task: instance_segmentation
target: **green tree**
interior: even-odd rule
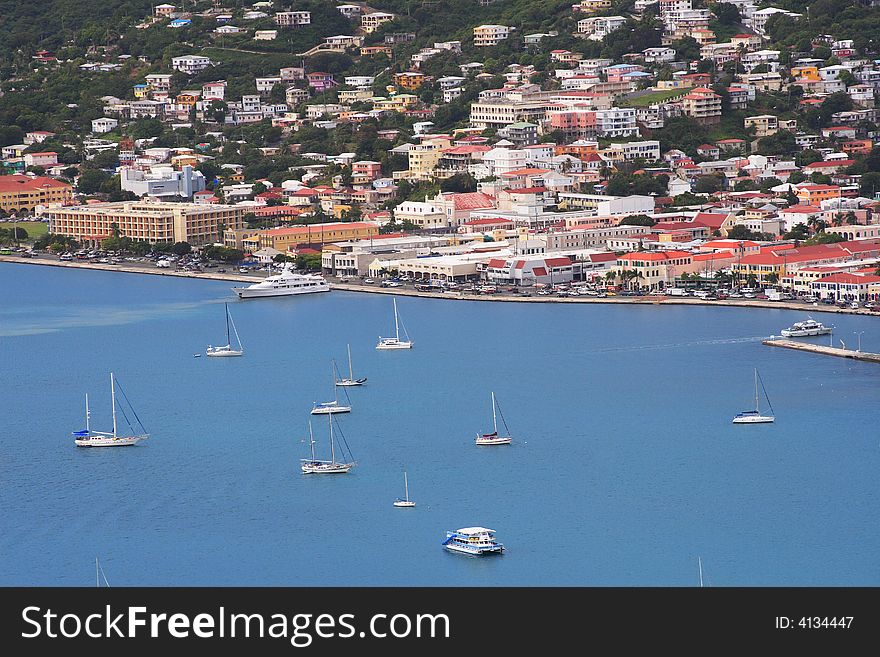
[[[179,256],[183,256],[188,254],[192,252],[192,248],[190,244],[184,240],[180,242],[175,242],[172,247],[172,253]]]

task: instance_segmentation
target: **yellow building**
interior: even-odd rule
[[[778,117],[774,115],[761,115],[744,118],[744,128],[755,128],[755,137],[764,137],[774,134],[779,130]]]
[[[397,111],[402,111],[415,105],[418,99],[417,96],[410,94],[400,94],[387,98],[381,98],[373,100],[374,109]]]
[[[586,13],[593,13],[606,10],[611,8],[612,4],[611,0],[583,0],[576,6],[580,11]]]
[[[791,74],[797,81],[818,82],[821,80],[820,74],[817,66],[801,66],[791,68]]]
[[[364,33],[368,34],[374,32],[383,24],[394,20],[396,16],[392,13],[378,12],[374,12],[362,15],[361,20],[361,27]]]
[[[73,197],[72,185],[48,177],[40,176],[36,177],[21,175],[10,175],[8,176],[0,176],[0,209],[8,213],[13,212],[32,211],[38,206],[46,206],[52,204],[62,204],[70,202]]]
[[[393,76],[394,84],[404,89],[413,90],[417,89],[424,84],[427,78],[423,73],[412,71],[408,71],[406,72],[398,73]]]
[[[364,239],[368,239],[378,234],[379,230],[376,224],[368,222],[332,222],[261,230],[245,237],[241,237],[241,248],[252,252],[261,248],[272,248],[282,252],[294,250],[301,245],[310,245]],[[225,238],[229,244],[230,233],[226,233]]]
[[[45,214],[49,219],[49,231],[53,233],[69,236],[81,241],[96,243],[112,234],[111,224],[116,224],[121,236],[153,243],[186,242],[195,245],[207,244],[216,241],[224,228],[241,228],[245,207],[211,204],[138,202],[99,203],[91,205],[49,209]]]

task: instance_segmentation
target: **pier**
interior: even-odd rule
[[[830,346],[826,346],[773,337],[768,339],[763,340],[762,344],[775,347],[779,347],[826,355],[880,363],[880,354]]]

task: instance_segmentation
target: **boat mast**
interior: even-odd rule
[[[495,433],[497,433],[497,429],[496,406],[495,401],[494,390],[491,394],[492,399],[493,421],[493,429]]]
[[[88,393],[86,393],[85,398],[85,404],[86,426],[86,431],[90,433],[90,414],[88,398]]]
[[[314,447],[315,443],[313,436],[312,425],[309,419],[309,429],[310,441],[311,457],[314,462],[316,458],[315,453]]]
[[[701,589],[704,586],[703,581],[703,575],[702,568],[701,557],[698,557],[699,573],[700,581],[700,585]]]
[[[399,326],[397,309],[396,302],[396,297],[393,300],[394,311],[395,323],[395,330],[396,338],[399,342]]]
[[[226,320],[227,345],[231,345],[230,335],[229,328],[229,319],[228,304],[225,304]]]
[[[405,499],[408,503],[409,500],[408,495],[408,483],[406,470],[404,474],[405,478]]]
[[[330,437],[331,459],[331,463],[335,465],[335,452],[333,436],[332,413],[328,414],[330,429]]]
[[[349,368],[350,380],[353,381],[354,379],[353,375],[352,362],[351,355],[350,344],[347,345],[348,355]]]
[[[759,412],[759,402],[758,381],[758,372],[756,367],[755,369],[755,408],[756,412]]]
[[[115,389],[114,374],[111,372],[110,376],[111,380],[111,402],[112,408],[113,430],[113,435],[115,439],[117,436],[117,421],[116,416],[115,393]]]
[[[99,567],[98,558],[97,556],[95,560],[96,564],[96,588],[100,587],[99,572]]]

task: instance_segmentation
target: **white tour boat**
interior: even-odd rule
[[[228,310],[228,304],[225,304],[226,308],[226,334],[227,340],[225,346],[208,346],[206,350],[206,355],[210,357],[234,357],[243,355],[243,348],[236,328]],[[231,344],[230,328],[231,323],[233,332],[236,338],[237,348],[233,348]]]
[[[416,506],[415,502],[410,500],[408,494],[408,485],[407,474],[408,473],[404,472],[405,488],[405,498],[403,499],[398,498],[393,502],[393,506],[400,508],[411,508]]]
[[[304,474],[343,474],[348,472],[355,464],[353,460],[346,462],[340,462],[336,460],[336,454],[335,443],[333,433],[333,421],[332,414],[329,418],[330,453],[331,457],[329,461],[316,459],[314,447],[315,443],[312,432],[311,421],[309,424],[311,459],[301,459],[301,469]]]
[[[795,323],[790,327],[781,331],[782,337],[806,337],[830,334],[834,327],[827,327],[820,323],[810,318],[804,321]]]
[[[760,412],[759,405],[759,396],[758,385],[760,377],[756,368],[755,370],[755,409],[739,413],[733,418],[732,422],[737,424],[766,423],[774,423],[776,418],[772,415],[764,415]],[[774,412],[771,405],[765,389],[764,394],[767,400],[771,413]],[[763,383],[761,380],[761,387],[763,390]]]
[[[347,347],[348,353],[349,377],[347,378],[336,379],[336,386],[348,387],[363,385],[367,381],[366,377],[355,379],[353,373],[350,344]]]
[[[310,274],[294,274],[291,263],[285,263],[281,272],[247,287],[232,287],[233,291],[242,299],[249,298],[283,296],[330,291],[330,286],[324,278],[318,275]]]
[[[114,375],[111,371],[110,377],[111,383],[111,400],[113,428],[112,432],[102,432],[91,430],[90,425],[90,412],[87,394],[85,398],[86,410],[86,430],[73,432],[75,445],[83,447],[131,446],[144,439],[148,438],[149,436],[129,403],[130,410],[140,429],[141,433],[136,433],[130,425],[131,433],[123,435],[119,435],[117,428],[116,401],[115,389],[119,384],[115,380]],[[123,414],[127,421],[127,415],[123,412]],[[124,398],[124,391],[120,388]]]
[[[493,414],[493,433],[477,434],[475,442],[478,446],[511,444],[512,439],[509,430],[497,404],[493,391],[491,395]],[[497,423],[496,410],[501,416],[505,431],[505,435],[499,435],[498,430]]]
[[[380,337],[376,349],[383,350],[408,349],[412,348],[413,344],[408,335],[404,325],[404,333],[406,336],[406,340],[400,340],[400,324],[395,297],[393,301],[395,328],[395,337]]]
[[[503,545],[495,540],[495,530],[479,527],[469,527],[447,532],[447,538],[442,544],[447,550],[460,553],[476,556],[491,554],[501,554],[504,549]]]

